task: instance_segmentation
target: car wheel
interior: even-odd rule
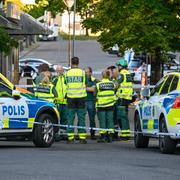
[[[43,115],[40,115],[37,122],[44,123],[43,125],[39,124],[35,125],[33,133],[33,141],[35,145],[35,146],[40,147],[50,147],[54,141],[54,126],[52,126],[53,120],[53,119],[50,115],[46,114],[41,114]]]
[[[173,154],[176,148],[177,142],[174,140],[169,137],[171,136],[164,135],[160,135],[159,138],[159,146],[162,153],[171,154]],[[168,133],[168,132],[164,116],[160,121],[159,127],[160,131],[160,132],[164,133]]]
[[[138,148],[147,148],[149,143],[149,137],[143,135],[142,132],[140,121],[139,115],[137,114],[135,115],[134,124],[134,132],[135,130],[134,135],[134,139],[135,147]]]

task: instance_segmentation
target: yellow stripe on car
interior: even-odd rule
[[[35,118],[28,118],[28,128],[33,128],[33,124],[35,120]]]
[[[9,118],[3,118],[4,127],[2,128],[9,128]]]
[[[154,119],[148,119],[148,124],[147,125],[148,129],[154,129]]]
[[[167,116],[168,121],[168,125],[170,126],[174,126],[179,122],[180,124],[180,109],[170,109],[170,110]]]

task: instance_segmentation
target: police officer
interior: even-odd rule
[[[111,81],[113,81],[115,85],[115,93],[116,93],[118,86],[118,80],[119,72],[117,68],[118,67],[113,66],[109,66],[107,69],[110,73],[110,77]],[[118,121],[117,112],[117,101],[114,105],[113,119],[114,121],[114,129],[118,130],[116,129],[120,128],[118,127],[121,126]],[[118,138],[118,133],[119,132],[115,131],[113,136],[113,140],[117,140]]]
[[[78,125],[81,126],[85,126],[85,116],[86,112],[85,105],[86,95],[87,97],[86,88],[86,77],[85,73],[82,69],[78,68],[79,62],[79,58],[77,57],[73,57],[71,60],[71,69],[68,71],[67,71],[65,75],[67,87],[67,95],[68,115],[68,124],[69,126],[74,125],[75,114],[77,113],[78,119]],[[87,134],[85,129],[78,129],[80,143],[87,143],[86,138]],[[69,127],[68,130],[68,141],[69,143],[74,142],[74,129],[71,127]]]
[[[86,106],[89,118],[90,123],[90,127],[94,128],[95,126],[95,117],[96,113],[95,102],[95,95],[94,95],[96,84],[99,81],[94,77],[92,75],[92,68],[90,67],[86,67],[85,70],[86,75],[87,79],[87,85],[86,89],[87,91]],[[92,140],[96,139],[95,136],[95,130],[91,129],[90,131],[91,137]]]
[[[106,128],[110,129],[108,131],[104,130],[101,130],[100,133],[100,137],[98,141],[99,142],[112,142],[113,128],[114,128],[113,117],[114,105],[116,100],[115,93],[115,86],[113,82],[109,80],[110,76],[110,72],[107,70],[106,70],[102,72],[102,80],[98,83],[96,85],[97,92],[96,96],[97,100],[96,101],[97,113],[100,125],[100,128]]]
[[[128,118],[128,105],[131,103],[132,99],[133,90],[132,87],[132,79],[131,75],[127,69],[127,62],[124,58],[120,58],[117,64],[120,74],[119,78],[118,79],[119,87],[116,94],[117,94],[118,99],[117,104],[117,116],[120,120],[119,124],[121,124],[121,132],[120,137],[127,139],[129,139],[130,135],[130,126]]]
[[[64,71],[63,67],[61,65],[57,65],[56,70],[57,76],[53,78],[53,82],[52,82],[55,87],[57,94],[57,99],[56,97],[55,102],[57,106],[58,110],[60,114],[60,124],[63,125],[67,125],[67,116],[68,112],[67,105],[67,101],[66,92],[67,94],[65,80]],[[56,141],[63,139],[65,139],[65,137],[64,136],[60,134],[62,132],[58,132],[60,133],[56,135]],[[61,129],[66,131],[66,127],[61,127]]]
[[[38,84],[35,92],[35,95],[36,97],[44,99],[49,101],[50,102],[54,103],[55,97],[57,97],[57,93],[55,88],[53,84],[49,81],[49,78],[46,74],[45,77],[43,79],[41,83],[39,83],[39,86]]]

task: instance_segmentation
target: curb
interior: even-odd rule
[[[29,54],[29,53],[33,51],[39,47],[40,47],[39,43],[37,43],[33,45],[28,48],[27,48],[20,53],[19,58],[20,59],[24,57]],[[23,52],[24,52],[24,53],[23,54]]]

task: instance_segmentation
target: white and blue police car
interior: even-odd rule
[[[37,99],[33,94],[24,92],[21,88],[19,92],[14,87],[12,83],[1,74],[0,75],[0,137],[12,138],[19,137],[28,138],[33,140],[35,146],[40,147],[50,147],[54,141],[54,136],[57,131],[58,133],[58,126],[54,126],[51,124],[59,124],[59,113],[54,104],[47,101],[41,99]]]
[[[148,147],[150,137],[159,137],[159,146],[162,153],[174,153],[176,146],[180,141],[180,73],[174,72],[165,75],[156,85],[152,90],[147,93],[141,93],[145,98],[140,101],[136,107],[134,119],[134,143],[137,148],[144,148]]]

